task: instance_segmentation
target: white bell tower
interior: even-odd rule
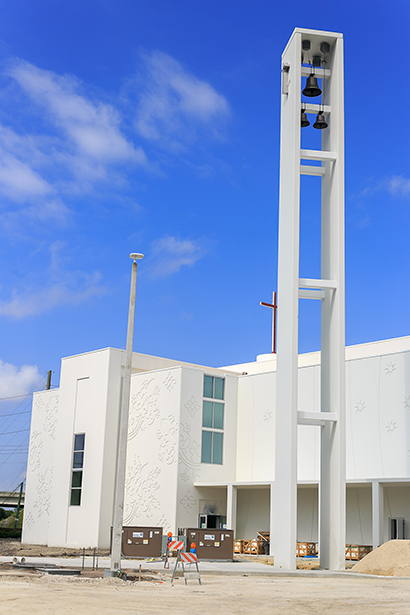
[[[343,73],[343,38],[341,34],[296,28],[283,52],[282,62],[279,231],[277,370],[275,475],[273,522],[273,550],[275,566],[290,569],[296,569],[297,485],[297,424],[321,425],[321,461],[319,499],[320,529],[319,533],[320,563],[322,568],[340,570],[345,568],[345,326],[344,237],[344,96]],[[298,308],[301,299],[321,301],[321,412],[308,413],[298,410]],[[313,181],[321,181],[321,279],[299,279],[300,207],[300,175],[311,175]],[[321,150],[301,149],[301,130],[316,130],[312,125],[301,129],[301,107],[309,114],[322,114],[317,127],[322,128]],[[316,76],[320,97],[310,92],[309,104],[302,103],[302,77]]]

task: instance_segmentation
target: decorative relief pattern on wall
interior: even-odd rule
[[[200,404],[197,402],[194,396],[190,396],[192,397],[184,404],[184,406],[189,413],[192,418],[201,408]]]
[[[176,379],[173,376],[171,372],[169,372],[163,383],[163,384],[170,394],[172,390],[176,383]]]
[[[361,401],[358,401],[355,405],[355,411],[356,413],[360,413],[367,408],[366,407],[365,402]]]
[[[171,529],[171,525],[165,515],[164,513],[160,518],[157,523],[157,526],[162,527],[163,527],[164,533],[165,536]]]
[[[200,446],[196,441],[192,439],[191,432],[191,426],[187,423],[181,423],[179,443],[179,461],[182,471],[179,476],[183,482],[194,481],[199,477],[200,463]]]
[[[57,424],[58,414],[58,409],[59,395],[52,395],[48,400],[45,406],[45,416],[43,426],[44,433],[48,434],[54,441],[55,438],[55,433]]]
[[[396,369],[396,364],[392,362],[389,362],[385,367],[385,371],[386,375],[389,375],[393,373],[397,368]]]
[[[33,505],[33,509],[37,509],[37,517],[39,518],[45,514],[49,516],[50,512],[51,496],[53,473],[52,469],[47,468],[44,473],[38,475],[37,490],[37,497]]]
[[[197,502],[197,501],[192,495],[190,491],[188,491],[185,495],[180,501],[181,504],[187,513],[188,513],[196,506]]]
[[[128,468],[125,487],[124,525],[129,525],[138,524],[138,519],[144,517],[152,520],[155,512],[160,509],[160,503],[155,493],[161,488],[158,478],[161,473],[161,469],[157,467],[151,470],[148,468],[148,464],[142,464],[139,457],[136,454],[132,465]]]
[[[41,453],[44,447],[44,443],[41,438],[42,434],[41,432],[33,431],[30,438],[30,449],[28,459],[28,466],[31,472],[34,472],[39,469],[41,461]]]
[[[390,421],[389,421],[385,427],[387,431],[390,435],[397,429],[397,422],[395,422],[392,420]]]
[[[26,518],[25,519],[25,523],[28,527],[30,530],[35,522],[35,521],[31,511],[30,511]]]
[[[144,431],[160,416],[160,410],[158,405],[160,390],[158,386],[154,384],[155,380],[152,378],[143,381],[141,389],[131,397],[131,408],[129,420],[128,440],[133,439],[140,431]]]
[[[272,412],[268,410],[266,410],[263,416],[263,420],[266,422],[270,420],[272,417]]]
[[[410,408],[410,395],[406,397],[405,398],[405,399],[403,403],[404,403],[405,408]]]
[[[177,459],[177,455],[178,433],[179,425],[174,416],[171,414],[166,418],[161,420],[160,427],[157,431],[157,437],[160,442],[160,451],[158,455],[159,462],[171,465],[175,463]]]

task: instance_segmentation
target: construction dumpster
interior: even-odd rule
[[[233,538],[234,534],[232,530],[207,529],[191,528],[187,528],[182,532],[187,538],[186,552],[189,552],[191,543],[196,543],[196,552],[199,560],[218,560],[233,561]]]
[[[122,532],[122,555],[125,557],[135,558],[158,557],[162,555],[161,551],[163,528],[159,527],[124,526]]]

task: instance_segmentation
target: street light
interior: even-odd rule
[[[119,431],[117,461],[117,469],[114,500],[114,510],[111,555],[111,565],[109,570],[107,576],[113,576],[121,570],[121,552],[124,498],[126,467],[127,440],[129,409],[133,343],[136,290],[137,268],[137,260],[142,259],[144,255],[139,253],[133,253],[129,257],[133,259],[132,268],[130,296],[127,334],[125,367],[120,412]]]

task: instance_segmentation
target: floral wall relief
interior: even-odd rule
[[[38,474],[37,493],[37,497],[33,505],[33,509],[37,509],[37,517],[39,518],[44,515],[48,515],[49,517],[50,511],[51,497],[53,474],[53,469],[47,468],[44,473]]]
[[[41,460],[41,453],[44,447],[44,443],[42,439],[42,433],[37,431],[32,431],[30,439],[30,446],[28,460],[28,466],[31,472],[34,472],[40,468]]]
[[[139,456],[135,455],[132,465],[128,468],[125,487],[124,525],[139,525],[139,518],[146,518],[152,522],[154,515],[160,508],[160,503],[156,495],[157,491],[161,488],[158,478],[161,473],[161,469],[157,467],[150,470],[148,463],[141,464]]]
[[[59,395],[51,395],[47,401],[44,408],[45,414],[43,426],[44,433],[48,434],[55,441],[55,433],[57,424],[58,414],[58,409]]]
[[[191,431],[191,425],[188,423],[182,423],[180,428],[179,447],[179,462],[181,471],[180,478],[183,482],[189,481],[193,483],[199,476],[200,464],[200,445],[192,438]]]
[[[159,441],[160,442],[158,458],[161,463],[165,463],[167,465],[171,465],[175,463],[177,459],[177,452],[178,436],[179,424],[171,413],[168,417],[161,420],[160,426],[156,434]]]
[[[159,387],[155,383],[155,378],[144,380],[139,391],[131,396],[131,408],[129,420],[128,440],[132,439],[141,431],[145,431],[160,415],[160,410],[158,404],[160,391]]]

